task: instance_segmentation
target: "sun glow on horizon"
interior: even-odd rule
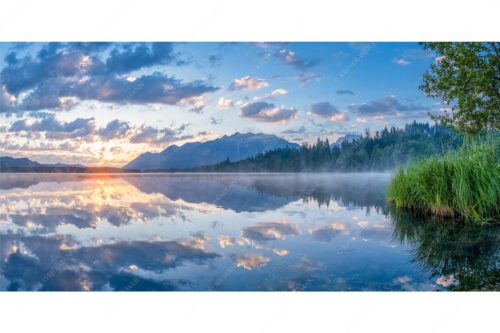
[[[314,143],[318,137],[335,142],[338,137],[353,132],[358,133],[366,128],[375,131],[387,126],[401,126],[413,120],[429,119],[428,112],[441,112],[445,105],[431,101],[413,85],[434,58],[414,43],[241,43],[228,45],[215,43],[111,43],[99,45],[83,45],[76,43],[35,43],[21,52],[18,44],[5,43],[0,51],[0,91],[0,155],[29,158],[42,163],[82,164],[88,166],[121,167],[145,152],[159,152],[170,146],[212,140],[222,136],[248,132],[274,135],[295,143]],[[374,80],[366,77],[366,72],[386,80],[383,88]],[[361,54],[364,58],[352,68],[352,61]],[[340,55],[332,61],[331,54]],[[18,80],[26,75],[30,80]]]

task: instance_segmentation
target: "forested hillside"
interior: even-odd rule
[[[303,144],[300,149],[290,148],[277,149],[237,162],[226,161],[221,163],[196,169],[198,171],[229,172],[289,172],[350,171],[389,170],[427,156],[440,155],[461,145],[462,140],[460,136],[451,130],[440,125],[430,125],[426,123],[413,122],[400,129],[392,127],[373,133],[366,132],[364,136],[352,142],[344,142],[340,146],[330,145],[328,140],[319,140],[313,145]]]

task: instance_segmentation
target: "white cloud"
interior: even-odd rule
[[[270,100],[271,100],[281,95],[285,95],[289,92],[287,90],[282,88],[278,88],[270,93],[270,94],[262,96],[255,96],[253,99],[253,101]]]
[[[205,100],[203,96],[201,95],[199,96],[195,96],[184,98],[180,100],[176,103],[176,105],[181,106],[191,106],[190,112],[191,111],[197,113],[201,113],[206,106]]]
[[[278,88],[265,97],[267,99],[272,99],[277,96],[281,95],[285,95],[289,92],[288,91],[282,88]]]
[[[224,235],[219,235],[218,239],[219,245],[222,248],[229,247],[234,245],[234,240],[232,237]]]
[[[407,60],[400,58],[399,59],[395,59],[394,62],[395,64],[405,66],[410,64],[411,62]]]
[[[270,260],[271,259],[267,257],[260,254],[256,254],[255,253],[251,254],[246,254],[239,256],[234,256],[233,259],[237,267],[241,267],[247,270],[252,270],[252,269],[266,265]]]
[[[227,99],[223,97],[220,97],[217,104],[217,108],[219,111],[223,111],[228,109],[234,106],[234,101],[230,99]]]
[[[242,236],[246,239],[251,241],[262,242],[273,240],[280,240],[284,239],[288,235],[296,235],[300,234],[300,230],[297,225],[291,224],[285,220],[284,221],[260,223],[256,225],[246,227],[241,230]]]
[[[235,79],[231,84],[229,88],[231,90],[251,90],[251,91],[263,89],[263,88],[268,87],[268,83],[265,79],[250,77],[252,76],[245,76],[240,79]]]

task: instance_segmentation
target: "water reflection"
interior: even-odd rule
[[[499,274],[498,269],[498,228],[470,228],[460,231],[390,210],[385,205],[385,190],[389,174],[264,175],[164,175],[0,174],[0,290],[341,290],[421,290],[460,289],[498,289]]]
[[[484,226],[473,224],[459,225],[426,217],[417,217],[408,213],[391,207],[390,212],[394,219],[394,237],[402,243],[411,244],[413,261],[420,263],[436,277],[437,283],[452,290],[500,290],[500,225],[488,225]]]

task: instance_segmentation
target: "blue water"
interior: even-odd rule
[[[84,290],[107,291],[117,290],[188,291],[195,290],[278,291],[418,290],[477,289],[490,290],[499,288],[499,228],[457,230],[407,213],[395,211],[386,206],[385,191],[390,174],[258,174],[148,174],[144,175],[0,174],[0,290]]]

